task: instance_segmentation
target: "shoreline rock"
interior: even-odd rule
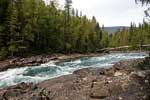
[[[74,59],[82,57],[88,57],[97,56],[101,56],[106,54],[110,54],[108,53],[94,53],[80,54],[76,53],[74,54],[58,55],[40,55],[34,56],[23,58],[18,58],[20,57],[16,58],[9,59],[2,61],[0,61],[0,72],[5,71],[9,69],[22,67],[29,66],[29,67],[32,66],[36,66],[40,65],[44,63],[46,63],[50,61],[60,62],[68,59]],[[110,53],[126,53],[130,52],[135,53],[140,52],[142,51],[121,51],[123,52],[119,51],[110,51]],[[144,51],[142,52],[148,53],[148,51]]]
[[[62,61],[69,59],[75,59],[81,57],[85,57],[98,56],[103,55],[106,53],[101,54],[97,53],[91,53],[87,54],[76,54],[60,55],[61,56],[55,55],[46,55],[48,56],[44,55],[41,55],[29,57],[23,58],[17,58],[9,59],[2,61],[0,61],[0,72],[5,71],[9,69],[22,67],[27,66],[31,67],[40,65],[46,63],[50,62],[51,61],[59,62]]]
[[[146,57],[148,58],[126,61],[122,61],[118,63],[116,63],[113,67],[104,69],[105,68],[87,68],[76,71],[73,74],[60,77],[45,81],[36,85],[34,85],[31,83],[23,83],[3,89],[0,90],[0,96],[2,100],[6,98],[6,100],[149,100],[150,98],[150,62],[150,57]],[[147,65],[146,69],[142,69],[146,67]]]
[[[35,56],[33,57],[23,58],[19,58],[9,59],[4,61],[0,61],[0,72],[3,71],[4,71],[11,68],[15,68],[27,66],[35,66],[39,65],[43,63],[46,63],[53,60],[57,60],[58,58],[57,57],[45,56]]]

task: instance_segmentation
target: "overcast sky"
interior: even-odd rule
[[[88,16],[88,18],[92,18],[90,17],[95,16],[101,25],[104,24],[106,26],[129,26],[131,22],[134,22],[138,24],[140,22],[142,22],[144,15],[144,9],[146,9],[146,7],[142,7],[139,5],[135,4],[135,1],[133,0],[72,0],[73,2],[73,8],[81,10],[83,13],[84,14]],[[63,5],[64,4],[64,0],[59,0],[61,5]]]

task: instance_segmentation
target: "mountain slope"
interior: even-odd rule
[[[126,28],[130,28],[126,26],[113,26],[111,27],[104,27],[104,31],[108,32],[109,34],[113,33],[112,34],[116,32],[120,29]]]

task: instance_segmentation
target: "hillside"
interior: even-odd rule
[[[126,26],[113,26],[111,27],[104,27],[104,30],[109,33],[114,33],[120,29],[126,28],[130,28]]]

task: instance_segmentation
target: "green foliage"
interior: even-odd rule
[[[86,16],[82,16],[82,12],[79,14],[78,10],[74,10],[72,7],[72,1],[70,0],[66,0],[65,6],[64,9],[59,9],[58,6],[59,3],[54,0],[50,1],[47,5],[43,0],[1,0],[0,3],[0,50],[1,56],[5,57],[10,56],[14,56],[21,53],[28,53],[37,52],[44,53],[42,52],[61,53],[65,53],[82,52],[80,53],[88,52],[92,52],[96,51],[97,48],[102,48],[101,46],[102,34],[103,32],[98,23],[95,17],[92,18],[92,20],[86,18]]]
[[[1,47],[0,54],[0,60],[1,60],[5,59],[8,55],[8,52],[6,48],[5,47]]]
[[[103,36],[101,42],[101,46],[105,48],[107,48],[109,45],[109,37],[108,33],[104,32],[103,31],[103,35],[101,36]]]
[[[150,44],[150,24],[146,23],[145,22],[137,27],[133,23],[129,29],[118,30],[114,35],[108,35],[108,33],[104,32],[97,21],[95,17],[89,19],[85,16],[83,16],[81,12],[72,8],[72,0],[65,0],[65,4],[64,9],[59,9],[59,4],[56,0],[52,0],[47,4],[42,0],[0,0],[0,58],[5,58],[9,56],[14,56],[23,53],[32,53],[36,52],[41,53],[45,52],[52,53],[73,53],[80,52],[78,53],[94,52],[98,49],[105,48],[109,46],[114,47],[122,46],[127,45],[131,45],[135,48],[137,44],[138,45]]]
[[[134,23],[131,23],[131,25],[129,29],[128,28],[126,29],[120,30],[110,37],[110,41],[109,45],[112,47],[127,46],[125,45],[132,46],[133,49],[139,49],[139,46],[145,45],[149,45],[150,43],[150,24],[145,22],[142,23],[144,24],[139,24],[138,28]]]

